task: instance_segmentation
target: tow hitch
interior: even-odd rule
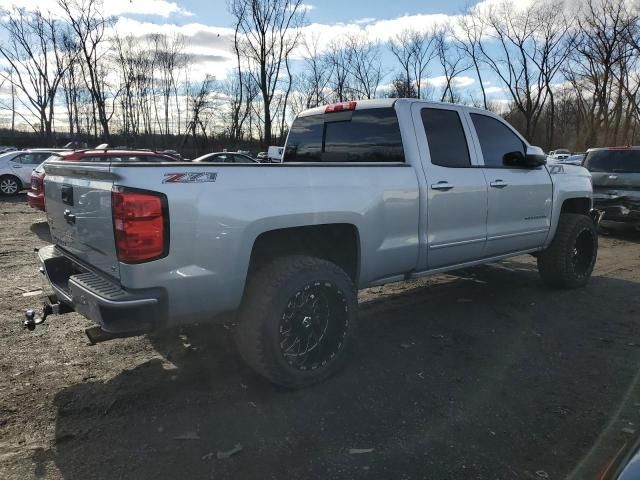
[[[48,316],[53,314],[57,315],[72,312],[72,308],[62,303],[55,298],[55,296],[50,296],[49,299],[50,303],[45,303],[39,313],[38,315],[34,309],[29,309],[25,311],[25,319],[22,324],[24,328],[30,331],[35,330],[36,326],[43,324]]]

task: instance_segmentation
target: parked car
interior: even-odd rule
[[[584,153],[581,153],[577,154],[573,154],[571,155],[567,158],[562,160],[558,160],[557,163],[576,165],[581,166],[584,160],[586,154]]]
[[[30,186],[32,171],[39,165],[57,149],[48,150],[42,149],[32,149],[20,151],[12,151],[0,155],[0,195],[15,195],[21,190]]]
[[[31,175],[30,188],[27,194],[27,202],[32,208],[43,211],[46,211],[44,193],[44,180],[45,176],[44,165],[47,160],[46,160],[35,169],[34,169]],[[56,154],[53,158],[60,158]]]
[[[47,160],[54,160],[80,162],[123,162],[127,163],[132,162],[173,162],[177,160],[173,156],[163,153],[159,153],[148,150],[119,150],[106,148],[104,149],[81,150],[69,152],[61,152],[55,153],[47,158]],[[44,162],[38,168],[33,171],[30,180],[30,189],[27,195],[28,204],[33,208],[45,211],[45,206],[44,181],[45,177]]]
[[[571,155],[571,151],[566,149],[557,149],[551,152],[550,151],[550,155],[553,159],[558,160],[564,160],[568,159]]]
[[[16,147],[6,146],[0,146],[0,154],[8,152],[17,150],[17,148]]]
[[[161,166],[114,163],[70,168],[63,162],[47,161],[45,189],[50,229],[54,245],[39,249],[40,264],[59,300],[37,316],[29,311],[24,325],[34,329],[50,311],[76,311],[100,325],[86,331],[91,341],[101,341],[110,335],[131,335],[165,327],[210,321],[223,312],[237,311],[236,341],[242,357],[252,368],[276,384],[294,388],[318,382],[342,368],[354,341],[357,307],[357,290],[530,253],[536,255],[542,280],[553,288],[579,288],[588,282],[596,260],[598,239],[591,213],[592,191],[589,173],[584,168],[568,165],[547,167],[542,149],[530,146],[514,128],[492,112],[469,107],[406,99],[382,99],[335,104],[302,112],[291,126],[282,165],[243,166],[223,163],[174,164]]]
[[[258,161],[263,163],[268,161],[268,153],[266,152],[261,152],[257,154],[256,158]]]
[[[281,163],[283,158],[284,151],[284,147],[274,146],[269,146],[268,148],[267,157],[269,162],[274,163]]]
[[[218,152],[216,153],[211,153],[203,155],[193,160],[192,163],[253,163],[258,163],[258,161],[248,155],[242,153],[230,152]]]
[[[630,147],[589,148],[583,164],[591,173],[594,193],[594,207],[604,212],[603,221],[621,223],[637,226],[640,226],[640,145]]]

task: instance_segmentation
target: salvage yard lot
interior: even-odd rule
[[[575,291],[549,291],[542,286],[532,257],[519,257],[499,264],[363,291],[356,354],[343,373],[309,389],[293,392],[276,388],[242,365],[233,345],[229,325],[206,325],[145,337],[115,340],[90,347],[83,332],[90,324],[77,314],[55,317],[32,333],[20,329],[24,309],[41,304],[44,285],[37,270],[34,249],[48,243],[48,230],[44,214],[29,209],[24,196],[0,201],[0,395],[0,479],[178,478],[518,478],[585,478],[604,463],[633,431],[640,429],[640,388],[637,384],[640,359],[640,233],[602,237],[597,267],[589,287]],[[243,450],[227,459],[217,456],[239,444]],[[350,453],[350,449],[367,449],[362,453]]]

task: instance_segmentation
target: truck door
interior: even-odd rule
[[[433,107],[414,103],[412,111],[420,153],[426,178],[427,212],[427,249],[426,268],[431,269],[455,265],[480,258],[486,241],[487,193],[487,185],[481,169],[476,163],[475,155],[470,151],[469,132],[465,120],[456,106],[441,106]]]
[[[474,140],[477,144],[477,149],[481,152],[484,163],[482,168],[488,185],[487,241],[484,256],[495,256],[534,248],[543,245],[547,237],[550,227],[552,203],[552,184],[550,175],[545,167],[532,168],[523,166],[514,166],[509,156],[518,153],[524,156],[526,152],[526,144],[507,124],[491,116],[478,113],[468,113],[475,130]]]

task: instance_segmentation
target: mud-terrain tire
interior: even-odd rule
[[[596,227],[591,218],[585,215],[566,213],[560,215],[559,224],[554,238],[549,247],[538,255],[537,260],[539,272],[545,284],[552,288],[567,289],[575,289],[586,285],[592,273],[596,261],[598,246],[598,237]]]
[[[0,177],[0,196],[9,196],[16,195],[22,188],[22,184],[20,180],[16,177],[12,175],[5,175]]]
[[[235,333],[238,349],[244,361],[255,370],[273,383],[286,388],[301,388],[321,381],[338,372],[344,365],[349,355],[355,335],[357,311],[357,293],[353,282],[340,267],[323,259],[301,255],[292,255],[275,259],[250,276],[238,317],[239,322]]]

